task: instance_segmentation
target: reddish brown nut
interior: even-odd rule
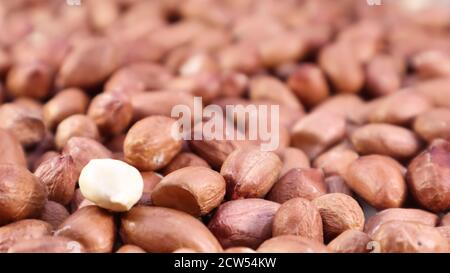
[[[319,112],[321,111],[343,116],[348,120],[356,124],[362,124],[366,122],[367,118],[366,118],[368,107],[359,96],[352,94],[340,94],[331,97],[319,105],[315,109],[314,107],[314,112]]]
[[[48,151],[35,158],[32,162],[31,167],[32,165],[31,170],[34,171],[44,162],[51,158],[56,157],[60,155],[58,152],[54,151]],[[27,157],[30,158],[30,157],[31,156]]]
[[[62,205],[56,202],[51,201],[47,201],[41,214],[39,218],[44,221],[48,223],[52,226],[53,229],[57,229],[58,226],[70,216],[70,215],[67,209]]]
[[[5,103],[0,108],[0,126],[1,128],[10,130],[12,134],[16,137],[23,146],[28,147],[36,144],[43,140],[45,136],[45,126],[41,118],[41,117],[35,115],[26,107],[20,104],[14,103]]]
[[[368,117],[369,121],[375,123],[387,123],[399,125],[408,125],[415,117],[428,110],[432,107],[431,101],[425,96],[418,92],[406,91],[399,91],[375,101],[376,102],[369,112]]]
[[[43,118],[46,125],[49,129],[54,129],[62,121],[70,116],[77,114],[82,114],[86,111],[88,104],[88,97],[82,90],[73,88],[63,90],[58,93],[44,105],[43,112]]]
[[[0,228],[0,253],[8,252],[12,245],[19,241],[31,239],[38,238],[48,235],[51,235],[52,227],[47,223],[43,221],[39,220],[28,219],[15,222],[7,225]]]
[[[294,198],[283,203],[276,213],[273,222],[272,233],[273,237],[284,235],[296,235],[300,236],[321,242],[323,242],[323,232],[322,219],[318,210],[310,201],[302,198]]]
[[[306,55],[307,51],[307,41],[303,37],[292,31],[292,32],[285,31],[283,32],[279,32],[275,37],[271,38],[265,39],[258,44],[258,51],[260,56],[263,63],[266,67],[272,67],[288,62],[296,61],[300,59]]]
[[[180,248],[189,248],[199,252],[220,252],[222,249],[218,241],[202,223],[190,215],[173,209],[157,207],[147,207],[143,206],[136,207],[121,217],[121,236],[124,242],[128,244],[133,244],[140,247],[146,251],[151,253],[158,252],[170,253]]]
[[[364,154],[377,154],[390,156],[396,158],[407,158],[413,156],[419,151],[421,144],[416,135],[409,130],[401,127],[387,124],[369,124],[356,129],[351,136],[351,140],[357,152]]]
[[[450,82],[450,77],[442,77],[426,81],[421,82],[411,87],[414,90],[422,94],[428,98],[435,106],[444,107],[450,107],[450,92],[447,87],[449,86]]]
[[[412,160],[408,167],[407,178],[408,184],[411,191],[416,200],[423,206],[428,209],[436,212],[449,210],[450,206],[450,142],[442,140],[435,140],[428,148]]]
[[[441,138],[446,140],[450,140],[450,109],[444,108],[435,108],[427,111],[421,114],[415,119],[414,126],[414,131],[424,139],[429,142],[433,141],[435,139]]]
[[[389,157],[377,155],[370,155],[361,157],[355,161],[349,166],[345,179],[349,187],[372,206],[378,209],[401,207],[406,197],[406,184],[399,166],[398,162]]]
[[[291,170],[278,180],[272,188],[267,197],[270,200],[281,204],[293,198],[299,197],[304,198],[310,201],[322,195],[327,193],[326,185],[324,183],[324,179],[323,172],[319,170],[310,168],[311,169],[304,169],[296,168]]]
[[[327,46],[320,52],[319,61],[319,65],[324,72],[330,79],[333,85],[339,93],[356,93],[360,91],[364,83],[364,72],[361,63],[353,53],[351,48],[348,43],[343,42],[339,42]],[[344,67],[347,69],[340,69]]]
[[[199,252],[194,250],[190,248],[181,248],[177,249],[171,253],[199,253]]]
[[[157,184],[161,181],[162,177],[162,176],[154,172],[150,171],[151,172],[141,172],[142,178],[143,178],[144,186],[143,192],[141,198],[138,202],[139,205],[151,205],[152,203],[151,199],[151,195],[153,191]]]
[[[115,238],[115,226],[113,216],[106,211],[96,206],[87,206],[78,210],[68,217],[59,227],[57,231],[55,231],[55,235],[65,237],[81,243],[88,252],[103,253],[112,251]]]
[[[436,228],[411,222],[395,221],[390,221],[380,226],[377,232],[373,235],[373,239],[377,244],[381,253],[410,253],[449,252],[449,247],[446,239]]]
[[[75,163],[70,155],[61,155],[49,159],[41,164],[34,173],[47,188],[48,195],[48,199],[62,204],[67,205],[73,198],[76,185],[78,179],[76,167]]]
[[[441,219],[440,224],[442,226],[450,226],[450,213],[445,214]]]
[[[369,218],[366,223],[364,231],[370,236],[374,235],[380,227],[382,225],[390,221],[401,221],[412,222],[420,224],[434,227],[437,223],[438,219],[437,215],[431,213],[424,210],[417,209],[395,208],[383,210],[373,216]]]
[[[75,192],[74,197],[70,204],[70,209],[72,213],[84,207],[88,206],[95,205],[94,203],[86,199],[82,194],[80,189],[77,189]]]
[[[38,217],[42,211],[46,202],[47,197],[47,193],[44,185],[40,182],[38,178],[31,173],[25,168],[20,166],[4,164],[0,166],[0,190],[2,198],[0,200],[0,225],[2,225],[27,218]]]
[[[118,253],[147,253],[143,249],[137,246],[133,245],[123,245],[115,252]]]
[[[40,62],[29,62],[25,63],[21,63],[14,65],[8,74],[7,81],[7,87],[10,93],[14,97],[28,97],[36,99],[42,99],[48,96],[53,79],[53,73],[52,68],[48,65],[44,63]]]
[[[33,239],[20,241],[14,244],[8,251],[8,253],[85,253],[86,249],[79,242],[71,240],[72,239],[61,237],[46,236],[42,237]]]
[[[85,115],[77,114],[69,117],[64,120],[58,125],[55,136],[55,145],[61,150],[72,137],[83,137],[90,138],[96,140],[100,139],[99,132],[95,122],[89,117]]]
[[[128,99],[116,93],[102,93],[94,98],[91,102],[88,111],[87,115],[94,121],[100,131],[104,135],[115,135],[120,133],[127,128],[130,123],[132,119],[133,114],[133,110],[131,104]]]
[[[326,177],[324,181],[327,187],[327,193],[341,193],[346,194],[350,196],[354,196],[351,190],[347,185],[343,177],[338,175],[334,175],[332,176]]]
[[[224,178],[218,173],[206,167],[186,167],[171,173],[162,179],[153,190],[151,195],[152,203],[157,206],[167,207],[183,211],[197,217],[205,215],[209,213],[215,208],[219,206],[225,195],[225,188],[226,186]]]
[[[401,75],[399,71],[397,62],[395,58],[389,55],[384,55],[380,54],[372,58],[367,65],[366,72],[366,83],[369,90],[372,95],[377,96],[382,96],[390,94],[396,92],[400,88],[401,82]]]
[[[310,163],[308,158],[305,153],[301,150],[296,148],[291,147],[287,147],[287,148],[282,149],[278,154],[280,158],[283,163],[282,168],[280,173],[280,177],[284,176],[286,173],[292,169],[297,168],[311,168]]]
[[[333,252],[338,253],[368,253],[370,250],[370,246],[371,238],[365,233],[359,230],[349,229],[342,233],[329,243],[327,247]]]
[[[250,248],[244,247],[232,247],[227,249],[222,253],[256,253],[256,251]]]
[[[278,236],[265,241],[257,250],[257,252],[262,253],[328,253],[329,251],[326,246],[319,242],[306,238],[300,236],[290,235],[281,235],[283,236]]]
[[[272,236],[272,232],[273,218],[280,205],[276,203],[261,199],[242,199],[227,202],[221,205],[215,213],[208,226],[211,231],[219,241],[224,248],[239,246],[243,246],[255,249],[266,240]]]
[[[448,226],[440,226],[436,228],[441,234],[444,238],[446,238],[449,245],[450,245],[450,227]]]
[[[171,80],[165,85],[164,89],[171,90],[167,92],[173,91],[184,92],[192,95],[198,97],[202,97],[202,99],[205,104],[209,104],[213,100],[217,98],[220,94],[221,82],[220,74],[216,72],[204,72],[202,73],[188,76],[178,77]]]
[[[336,175],[345,176],[348,166],[355,160],[360,156],[357,153],[349,148],[339,145],[337,145],[319,156],[314,160],[313,165],[316,168],[322,169],[325,175],[325,176]]]
[[[417,73],[423,78],[443,77],[450,76],[450,55],[443,51],[435,50],[429,50],[420,52],[414,56],[411,62],[413,67]]]
[[[96,30],[101,31],[106,29],[112,25],[119,17],[120,13],[120,7],[119,2],[113,1],[113,2],[105,0],[101,0],[99,1],[91,1],[87,2],[88,16],[88,20],[92,27]]]
[[[167,165],[180,151],[182,147],[182,142],[180,137],[174,135],[175,131],[173,129],[175,122],[173,119],[162,116],[151,116],[136,123],[128,132],[124,144],[124,150],[125,160],[132,165],[143,171],[150,171],[157,170]]]
[[[112,154],[109,150],[100,143],[95,140],[89,138],[81,137],[71,137],[67,142],[62,152],[63,155],[70,155],[74,161],[76,170],[78,175],[75,177],[78,177],[81,171],[85,165],[89,163],[90,160],[94,159],[111,158]]]
[[[314,64],[303,64],[298,66],[288,78],[288,84],[300,101],[311,107],[319,104],[328,98],[330,94],[329,88],[326,80],[321,69]]]
[[[65,87],[73,86],[78,87],[91,87],[100,83],[104,80],[117,68],[118,62],[118,52],[112,43],[105,39],[91,39],[77,44],[73,50],[66,56],[59,71],[58,80],[61,85]]]
[[[249,83],[249,79],[248,78],[245,74],[233,71],[224,71],[221,76],[221,95],[225,97],[239,97],[243,95],[247,88]]]
[[[162,171],[163,175],[167,175],[179,169],[186,167],[191,167],[195,166],[204,167],[210,168],[209,164],[204,160],[200,157],[192,153],[186,152],[182,152],[173,158],[173,159]]]
[[[0,129],[0,164],[11,164],[26,167],[27,164],[24,151],[20,143],[14,135],[10,132],[4,129]]]
[[[222,166],[220,173],[225,179],[227,186],[227,194],[231,199],[250,198],[262,198],[268,193],[278,178],[282,164],[280,160],[276,154],[271,152],[265,152],[261,151],[256,147],[243,147],[237,149],[230,154],[225,161]]]
[[[224,48],[219,52],[218,56],[220,65],[222,69],[226,71],[237,71],[242,72],[247,74],[251,74],[260,70],[263,66],[261,58],[255,46],[249,43],[239,43]]]
[[[323,223],[325,240],[330,241],[343,232],[348,229],[363,230],[364,224],[364,214],[358,203],[350,196],[340,193],[331,193],[319,197],[313,200],[312,204],[317,207],[321,216]]]
[[[343,139],[345,132],[346,123],[343,117],[330,112],[318,111],[310,114],[299,120],[294,126],[292,130],[291,141],[294,146],[304,151],[311,160],[316,157],[321,153],[332,145]]]

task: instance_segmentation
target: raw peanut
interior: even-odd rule
[[[257,250],[257,252],[262,253],[328,253],[329,251],[326,246],[319,242],[306,238],[300,236],[290,235],[283,235],[281,236],[275,237],[265,241]]]
[[[343,117],[330,112],[318,111],[310,114],[301,119],[293,126],[291,138],[292,144],[306,153],[311,160],[316,157],[332,145],[343,139],[345,132],[346,123]]]
[[[408,166],[407,179],[410,190],[417,201],[423,206],[428,209],[436,212],[449,210],[450,206],[450,143],[444,140],[435,140],[430,146],[430,147],[414,158]]]
[[[251,79],[249,89],[249,96],[252,101],[270,101],[294,109],[303,111],[303,108],[300,103],[289,88],[282,82],[274,77],[266,76],[259,76]]]
[[[23,146],[28,147],[32,146],[38,143],[44,139],[45,133],[45,128],[44,124],[42,120],[39,116],[35,116],[28,108],[16,103],[5,103],[0,108],[0,128],[6,129],[10,130],[12,134],[16,137]]]
[[[130,102],[126,98],[114,93],[102,93],[94,98],[91,102],[88,111],[88,115],[95,123],[100,131],[104,135],[115,135],[120,133],[127,128],[131,121],[133,116],[133,110]]]
[[[74,88],[70,88],[61,91],[58,93],[44,105],[43,112],[43,118],[46,125],[50,129],[55,128],[60,122],[64,120],[70,116],[77,114],[82,114],[86,111],[88,104],[88,97],[82,90]]]
[[[118,62],[118,51],[111,42],[105,39],[91,39],[77,44],[73,50],[66,56],[59,71],[58,80],[62,86],[67,87],[71,86],[80,87],[92,87],[102,82],[117,68]]]
[[[224,253],[256,253],[256,251],[250,248],[244,247],[232,247],[225,250],[224,249]]]
[[[94,159],[111,158],[112,154],[109,150],[100,143],[95,140],[89,138],[81,137],[71,137],[67,142],[62,152],[63,155],[66,154],[71,156],[75,164],[76,169],[78,177],[84,167],[84,166],[88,164],[90,160]]]
[[[384,253],[411,253],[448,252],[449,248],[447,240],[436,228],[411,222],[395,221],[390,221],[380,226],[377,232],[373,236],[374,241],[378,243],[380,248],[380,251]]]
[[[366,83],[371,94],[375,96],[382,96],[390,94],[396,92],[400,88],[401,82],[401,75],[400,75],[397,62],[395,58],[389,55],[379,54],[372,58],[367,65],[366,72]]]
[[[311,168],[310,163],[308,158],[305,153],[301,150],[296,148],[291,147],[287,147],[278,152],[278,154],[283,164],[282,167],[280,174],[280,177],[284,176],[286,173],[292,169],[297,168]]]
[[[47,223],[40,220],[28,219],[26,220],[22,220],[0,227],[0,253],[4,253],[8,251],[15,243],[19,241],[26,240],[43,237],[47,235],[51,235],[52,227]]]
[[[120,7],[118,2],[114,1],[102,0],[97,1],[91,1],[87,2],[88,14],[88,20],[94,29],[101,31],[106,29],[112,25],[119,17],[120,11]]]
[[[245,74],[233,71],[224,71],[221,75],[221,95],[225,97],[239,97],[243,95],[247,88],[249,83],[249,79],[248,78]]]
[[[26,167],[27,164],[24,151],[20,143],[14,135],[10,132],[8,130],[0,129],[0,164],[11,164],[19,166]]]
[[[280,160],[276,154],[271,152],[264,152],[255,147],[243,147],[235,150],[229,155],[223,164],[220,173],[224,177],[227,184],[227,194],[231,199],[250,198],[262,198],[268,193],[278,178],[282,164]]]
[[[157,206],[167,207],[183,211],[197,217],[205,215],[209,213],[215,208],[219,206],[225,195],[225,188],[226,186],[224,178],[218,173],[206,167],[185,167],[171,173],[162,179],[153,190],[151,195],[152,203]]]
[[[382,210],[373,216],[369,218],[366,223],[364,231],[370,236],[373,236],[382,225],[390,221],[398,221],[413,222],[419,224],[430,226],[434,227],[437,223],[438,219],[437,215],[423,210],[418,209],[396,208],[392,208],[390,209]]]
[[[44,162],[54,157],[56,157],[60,155],[58,152],[54,151],[48,151],[42,154],[34,160],[32,162],[32,166],[31,170],[36,171],[37,168]],[[27,157],[30,158],[30,155]]]
[[[283,203],[276,213],[273,222],[272,233],[273,237],[284,235],[296,235],[318,241],[322,243],[323,241],[323,232],[322,219],[318,210],[310,201],[302,198],[294,198]]]
[[[165,166],[180,152],[182,142],[179,136],[175,136],[173,128],[176,120],[162,116],[151,116],[140,121],[133,125],[127,134],[124,144],[124,150],[125,160],[132,165],[143,171],[148,171],[157,170]]]
[[[450,77],[442,77],[426,81],[413,85],[411,88],[427,97],[435,106],[444,107],[450,107],[450,92],[447,87],[449,86],[450,82]]]
[[[324,181],[326,185],[327,189],[327,193],[341,193],[346,194],[350,196],[354,196],[351,190],[347,185],[343,177],[338,175],[334,175],[332,176],[326,177]]]
[[[121,236],[124,242],[129,244],[133,244],[142,248],[147,252],[163,252],[167,253],[172,252],[180,248],[190,248],[199,252],[218,252],[223,250],[217,240],[206,227],[199,221],[190,215],[173,209],[157,207],[146,207],[143,206],[134,208],[121,217]]]
[[[308,169],[295,168],[288,172],[275,183],[268,195],[267,199],[281,204],[293,198],[299,197],[304,198],[310,201],[322,195],[327,193],[326,185],[324,183],[324,179],[323,172],[319,170],[310,168]]]
[[[82,170],[79,179],[79,184],[82,195],[87,199],[100,207],[117,212],[129,211],[141,198],[143,191],[143,178],[137,169],[122,161],[110,159],[92,159]]]
[[[371,250],[368,248],[371,238],[367,234],[359,230],[349,229],[342,233],[329,243],[327,247],[333,252],[338,253],[367,253]]]
[[[27,111],[33,116],[42,120],[43,118],[43,106],[41,102],[37,100],[31,98],[25,97],[19,97],[14,100],[14,104],[16,104],[22,107]]]
[[[134,120],[139,120],[149,116],[160,115],[170,117],[173,107],[177,105],[184,105],[188,107],[193,112],[193,96],[185,92],[175,91],[154,91],[152,92],[148,92],[136,94],[131,97],[131,102],[134,112],[133,116]]]
[[[330,94],[329,88],[325,77],[321,69],[317,65],[310,63],[312,64],[303,64],[298,66],[290,75],[288,79],[288,86],[292,89],[294,93],[300,100],[308,106],[315,106],[326,100]]]
[[[368,116],[369,121],[373,123],[387,123],[399,125],[408,125],[414,118],[428,110],[432,107],[431,101],[425,96],[418,92],[415,92],[406,90],[402,91],[396,92],[388,96],[380,98],[380,100],[373,107]]]
[[[360,62],[353,53],[351,47],[346,42],[339,42],[337,43],[331,44],[322,49],[319,56],[319,65],[324,72],[330,79],[337,92],[342,93],[358,93],[364,85],[364,73]],[[341,69],[341,67],[345,67],[347,69]]]
[[[163,175],[167,175],[179,169],[186,167],[195,167],[193,166],[201,167],[205,167],[210,168],[209,164],[204,160],[200,157],[192,153],[186,152],[181,152],[173,158],[173,159],[162,171]]]
[[[337,145],[319,156],[314,160],[313,165],[316,168],[322,169],[325,175],[325,176],[336,175],[345,176],[348,166],[360,156],[357,153],[350,149],[342,146],[341,145]]]
[[[406,184],[399,166],[398,162],[389,157],[378,155],[362,156],[349,166],[345,179],[349,187],[372,206],[378,209],[401,207],[406,197]]]
[[[321,111],[343,116],[348,120],[353,122],[357,124],[362,124],[366,122],[366,108],[370,108],[363,102],[361,98],[356,95],[352,94],[340,94],[331,97],[319,105],[315,109],[314,107],[314,112],[319,112]]]
[[[450,245],[450,227],[448,226],[440,226],[436,228],[441,234],[444,238],[446,238],[449,245]]]
[[[77,189],[75,192],[74,197],[71,203],[70,204],[70,208],[72,213],[84,207],[94,205],[94,206],[96,205],[92,202],[86,199],[85,198],[82,194],[80,189]]]
[[[14,97],[28,97],[36,99],[42,99],[48,96],[53,79],[53,72],[51,67],[45,63],[33,61],[34,62],[19,63],[14,65],[9,72],[7,78],[7,87],[10,94]]]
[[[414,126],[414,131],[424,139],[429,142],[439,138],[450,140],[450,109],[444,108],[435,108],[427,111],[421,114],[415,119]]]
[[[151,172],[141,172],[141,177],[142,175],[144,185],[143,190],[142,196],[141,197],[137,204],[140,205],[151,205],[152,203],[151,199],[151,195],[153,191],[156,186],[161,180],[163,177],[160,175],[154,172],[150,171]]]
[[[146,253],[143,249],[137,246],[133,245],[123,245],[115,252],[118,253]]]
[[[181,76],[192,76],[204,73],[214,72],[218,72],[218,65],[216,61],[211,54],[204,52],[194,53],[189,56],[179,66],[178,71]]]
[[[55,234],[57,236],[62,236],[81,243],[85,248],[87,252],[102,253],[112,252],[115,236],[115,228],[113,216],[104,210],[96,206],[88,206],[78,210],[68,217],[59,227]]]
[[[369,124],[356,129],[351,136],[351,140],[357,152],[364,154],[377,154],[390,156],[396,158],[407,158],[415,155],[420,150],[420,142],[415,134],[409,130],[398,126],[387,124]]]
[[[55,136],[55,140],[56,146],[61,150],[72,137],[83,137],[90,138],[96,140],[100,139],[99,131],[94,121],[89,117],[85,115],[77,114],[69,117],[64,120],[58,125]]]
[[[47,193],[44,185],[40,182],[38,178],[31,173],[26,168],[16,165],[12,165],[4,164],[0,166],[0,190],[1,194],[0,203],[0,225],[2,225],[27,218],[38,217],[43,210],[47,197]]]
[[[261,199],[242,199],[227,202],[221,205],[215,213],[208,226],[211,231],[216,237],[224,248],[239,246],[243,246],[255,249],[263,242],[271,237],[272,233],[273,218],[280,206],[277,203]]]
[[[33,239],[20,241],[13,245],[8,251],[8,253],[83,253],[87,250],[78,242],[72,240],[68,238],[60,237],[45,236],[43,237]]]
[[[48,195],[48,199],[62,204],[67,205],[72,200],[78,178],[75,163],[70,155],[62,155],[53,157],[44,162],[38,167],[34,173],[47,188]]]
[[[279,32],[275,37],[267,39],[258,44],[258,51],[261,58],[263,64],[267,67],[273,67],[286,62],[296,61],[301,58],[305,56],[307,52],[307,43],[304,38],[298,35],[292,31],[293,32]]]
[[[229,71],[236,71],[248,74],[251,74],[261,70],[263,65],[261,57],[256,47],[249,43],[245,43],[241,42],[227,47],[224,47],[218,54],[219,63],[222,70]]]
[[[330,241],[346,230],[348,229],[363,230],[364,224],[364,212],[354,198],[345,194],[339,193],[331,193],[319,197],[313,200],[312,204],[318,209],[322,219],[324,232],[325,241]]]
[[[419,74],[422,78],[426,78],[441,77],[450,76],[450,55],[443,51],[435,50],[427,50],[419,53],[415,55],[411,61],[413,67],[417,74]]]
[[[195,75],[178,77],[171,80],[165,85],[164,89],[171,90],[167,92],[182,92],[190,94],[196,97],[202,97],[204,103],[209,104],[213,100],[217,98],[220,94],[221,82],[220,74],[216,72],[205,72]]]
[[[57,229],[58,226],[67,219],[70,215],[66,208],[62,205],[56,202],[51,201],[47,201],[42,212],[40,216],[39,219],[48,223],[52,226],[53,229]]]
[[[440,224],[442,226],[450,226],[450,213],[445,214],[441,219]]]

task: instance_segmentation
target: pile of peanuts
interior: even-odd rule
[[[0,2],[0,252],[150,252],[215,252],[238,253],[275,252],[336,252],[340,253],[383,252],[450,252],[450,86],[450,9],[439,1],[383,1],[378,7],[359,0],[16,0]],[[262,140],[221,140],[208,137],[192,140],[174,138],[171,129],[176,121],[170,114],[174,106],[183,105],[193,109],[194,97],[201,97],[205,105],[256,105],[279,106],[279,148],[273,151],[262,151],[258,145]]]

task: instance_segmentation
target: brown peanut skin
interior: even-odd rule
[[[116,230],[113,217],[110,213],[96,206],[88,206],[79,209],[67,218],[59,227],[55,232],[55,235],[65,237],[81,243],[85,247],[87,252],[100,253],[107,253],[112,252]]]
[[[132,209],[122,216],[120,233],[124,242],[128,244],[133,244],[142,248],[147,252],[154,253],[169,253],[181,248],[190,248],[199,252],[221,252],[222,248],[217,240],[206,227],[199,221],[190,215],[173,209],[157,207],[145,207],[141,206]]]
[[[144,187],[142,195],[139,201],[138,202],[139,205],[151,205],[152,203],[151,199],[151,195],[154,189],[161,180],[162,176],[154,172],[150,171],[151,172],[141,172],[144,184]]]
[[[372,206],[378,209],[401,207],[406,197],[406,184],[399,166],[398,162],[389,157],[378,155],[362,156],[349,166],[345,179],[349,187]]]
[[[175,139],[172,135],[172,125],[176,122],[173,119],[162,116],[151,116],[140,121],[134,124],[128,132],[124,142],[124,149],[125,161],[143,171],[154,171],[166,166],[180,151],[182,147],[182,143],[181,139]]]
[[[426,50],[416,54],[411,61],[414,68],[417,73],[423,78],[446,77],[450,76],[450,56],[445,51],[435,50]]]
[[[370,252],[369,243],[371,239],[367,234],[358,230],[350,229],[345,231],[338,236],[327,245],[330,250],[335,253],[366,253]]]
[[[146,253],[143,249],[137,246],[133,245],[123,245],[115,252],[118,253]]]
[[[327,247],[321,243],[310,239],[299,236],[291,235],[282,235],[266,240],[257,250],[258,253],[328,253],[329,251]]]
[[[322,169],[325,175],[325,176],[336,175],[344,176],[347,170],[349,165],[359,157],[358,153],[346,147],[336,146],[320,155],[314,160],[313,165],[315,168]]]
[[[434,108],[421,114],[415,119],[413,127],[415,132],[424,139],[429,142],[439,138],[444,139],[450,141],[450,109],[444,108]]]
[[[20,143],[14,135],[7,130],[3,129],[0,129],[0,164],[11,164],[26,167],[27,165],[25,153]]]
[[[283,203],[274,216],[272,232],[273,237],[284,235],[296,235],[318,241],[323,243],[323,232],[322,219],[318,210],[310,201],[302,198],[294,198]]]
[[[292,169],[297,168],[311,168],[310,163],[308,158],[305,153],[301,150],[296,148],[290,147],[286,147],[277,153],[281,160],[283,164],[280,173],[280,177],[281,177],[286,174],[286,173]]]
[[[0,192],[2,193],[2,197],[0,200],[0,225],[2,225],[27,218],[38,217],[41,213],[47,199],[47,193],[45,187],[36,176],[35,176],[22,166],[4,164],[0,166]]]
[[[42,99],[48,96],[53,80],[53,70],[48,64],[37,61],[33,61],[29,62],[24,62],[15,64],[8,73],[7,80],[7,87],[13,97],[28,97],[36,99]]]
[[[58,125],[55,136],[55,142],[56,146],[60,149],[64,148],[67,142],[73,137],[83,137],[90,138],[96,140],[100,140],[100,134],[97,127],[93,119],[85,115],[81,115],[77,114],[69,117],[64,120]]]
[[[447,87],[450,83],[450,77],[441,77],[439,78],[433,79],[421,82],[415,85],[411,88],[427,97],[435,106],[442,107],[450,107],[450,92]]]
[[[351,190],[346,183],[343,177],[338,175],[334,175],[332,176],[326,177],[324,181],[326,185],[327,189],[327,193],[341,193],[346,194],[353,197],[353,194]]]
[[[22,240],[26,240],[35,238],[39,238],[44,236],[51,235],[52,228],[50,224],[40,220],[27,219],[19,221],[0,227],[0,253],[4,253],[8,251],[15,243]]]
[[[52,201],[47,201],[41,214],[39,218],[39,219],[48,223],[52,226],[53,229],[55,229],[70,216],[70,214],[66,208],[62,205],[56,202]]]
[[[408,184],[411,191],[416,200],[423,206],[428,209],[436,212],[445,211],[450,208],[450,142],[438,139],[433,142],[430,147],[414,158],[408,166],[407,179]]]
[[[179,169],[186,167],[197,166],[210,168],[209,164],[203,159],[195,154],[193,153],[185,152],[181,152],[173,158],[173,159],[162,171],[163,175],[167,175]]]
[[[243,246],[255,249],[263,242],[272,236],[272,228],[274,215],[281,205],[274,202],[261,199],[241,199],[224,203],[217,209],[208,225],[208,227],[218,240],[223,247],[226,248],[237,246]]]
[[[325,241],[329,241],[333,239],[343,232],[348,229],[353,229],[362,231],[364,226],[364,214],[361,207],[359,205],[353,197],[340,193],[332,193],[323,195],[313,200],[312,203],[318,210],[321,216],[323,224]]]
[[[83,245],[75,241],[68,238],[62,237],[45,236],[43,237],[21,241],[16,243],[9,249],[8,253],[83,253],[87,252]]]
[[[162,179],[153,190],[151,195],[152,203],[157,206],[173,208],[190,214],[196,217],[202,216],[207,214],[220,205],[225,196],[226,186],[224,178],[218,173],[206,167],[186,167],[173,172]]]
[[[259,148],[247,147],[243,147],[237,149],[229,155],[223,164],[220,173],[224,178],[227,184],[227,195],[230,199],[251,198],[262,198],[268,193],[278,178],[282,164],[278,156],[274,153],[260,151]]]
[[[366,84],[372,95],[377,96],[382,96],[390,94],[396,92],[400,88],[401,82],[401,76],[399,72],[395,58],[389,55],[385,54],[378,54],[371,59],[367,65],[366,72]]]
[[[278,180],[272,188],[267,197],[267,199],[281,204],[293,198],[299,197],[304,198],[310,201],[322,195],[327,193],[326,185],[324,183],[324,178],[323,174],[320,170],[309,168],[311,169],[300,169],[296,168],[291,170]]]
[[[380,227],[382,225],[387,222],[392,221],[403,221],[412,222],[424,225],[432,226],[436,226],[438,220],[438,216],[432,213],[428,212],[424,210],[417,209],[399,208],[392,208],[390,209],[382,210],[368,219],[365,225],[364,231],[370,236],[374,235]]]
[[[411,222],[391,221],[382,225],[373,236],[373,240],[378,243],[380,252],[385,253],[412,253],[449,252],[449,247],[448,242],[445,237],[441,234],[437,228]]]

